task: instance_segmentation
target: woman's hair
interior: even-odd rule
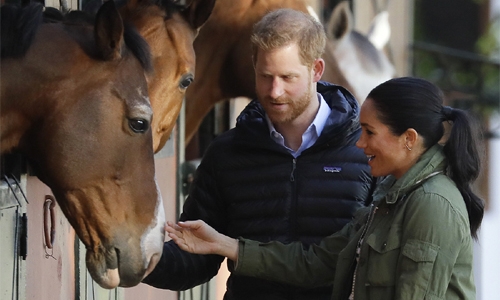
[[[251,37],[253,60],[255,66],[258,50],[271,50],[294,43],[298,44],[300,58],[302,63],[307,66],[312,66],[314,60],[321,57],[324,52],[326,43],[326,35],[323,25],[310,15],[291,9],[278,9],[267,14],[258,22],[254,25],[253,32]]]
[[[443,121],[452,122],[451,131],[443,149],[448,161],[448,175],[456,184],[464,199],[468,212],[472,237],[477,238],[477,231],[480,226],[484,211],[484,202],[471,190],[471,183],[478,177],[480,169],[480,158],[478,148],[478,139],[480,135],[479,127],[473,118],[464,110],[443,106],[443,92],[433,84],[425,80],[412,77],[402,77],[389,80],[374,88],[367,97],[373,101],[379,120],[390,128],[393,134],[400,135],[410,128],[414,128],[423,139],[425,151],[440,141],[444,133]]]

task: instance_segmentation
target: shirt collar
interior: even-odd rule
[[[277,143],[285,147],[296,157],[304,150],[308,148],[314,144],[321,134],[329,117],[331,113],[331,109],[324,99],[320,93],[317,93],[318,100],[320,104],[318,111],[313,122],[309,126],[302,136],[302,144],[296,152],[289,148],[285,146],[283,136],[275,128],[271,121],[267,115],[265,115],[266,120],[269,127],[270,137]]]

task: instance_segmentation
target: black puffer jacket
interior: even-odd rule
[[[374,183],[371,176],[366,156],[355,145],[360,133],[358,118],[359,108],[353,96],[342,87],[320,82],[318,89],[332,109],[329,119],[316,143],[295,159],[287,150],[273,141],[270,136],[263,109],[257,101],[251,102],[239,116],[237,126],[215,139],[207,150],[197,170],[192,188],[183,209],[181,220],[202,219],[222,233],[234,237],[243,237],[260,241],[278,240],[283,242],[302,241],[306,245],[318,242],[324,237],[341,229],[352,217],[355,211],[368,203]],[[207,281],[216,274],[223,259],[217,256],[206,256],[194,255],[183,252],[172,242],[166,242],[161,262],[143,282],[156,287],[177,290],[183,290]],[[330,299],[332,288],[328,287],[311,290],[307,290],[253,278],[229,276],[225,299]],[[229,270],[233,269],[230,261]]]

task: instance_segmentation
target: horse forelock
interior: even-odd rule
[[[126,22],[124,23],[125,27],[124,38],[126,44],[128,48],[139,61],[144,70],[149,73],[152,72],[153,68],[152,57],[149,45],[145,40],[138,32],[135,26],[129,24]]]
[[[13,4],[2,5],[1,10],[1,58],[16,57],[21,57],[25,55],[32,43],[39,27],[42,22],[43,10],[43,6],[37,3],[31,3],[28,5],[23,7]]]

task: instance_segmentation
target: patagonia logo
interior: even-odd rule
[[[324,172],[329,173],[337,173],[341,172],[342,168],[340,167],[324,166],[326,167],[323,167]]]

